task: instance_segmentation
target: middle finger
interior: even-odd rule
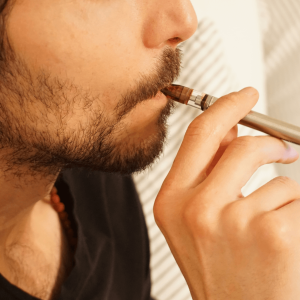
[[[225,202],[230,202],[235,201],[240,194],[242,189],[254,173],[260,166],[274,162],[287,164],[296,160],[299,156],[297,151],[281,140],[273,137],[267,136],[252,137],[241,137],[234,140],[228,147],[215,167],[206,179],[204,183],[207,189],[208,190],[213,190],[214,198],[220,200],[221,198]],[[215,196],[219,194],[220,198]]]

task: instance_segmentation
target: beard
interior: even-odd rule
[[[105,111],[89,109],[93,103],[103,101],[102,97],[92,96],[89,91],[69,80],[64,80],[41,69],[35,77],[24,61],[17,57],[12,48],[8,44],[3,61],[0,66],[0,150],[4,171],[20,178],[25,175],[38,176],[47,176],[56,175],[60,170],[68,168],[81,167],[108,172],[127,174],[144,170],[152,164],[162,153],[167,134],[167,119],[173,110],[174,104],[170,99],[165,107],[158,112],[155,124],[155,132],[142,140],[127,140],[121,137],[127,131],[123,121],[137,105],[153,97],[163,88],[170,84],[178,77],[180,70],[181,53],[179,49],[166,48],[155,64],[152,74],[144,74],[135,82],[134,87],[124,92],[113,111],[115,117],[113,121],[108,118]],[[79,123],[76,130],[71,130],[65,117],[81,102],[82,114],[88,114],[88,125]],[[55,122],[48,117],[50,115],[55,116]],[[44,124],[43,130],[39,130],[41,124]],[[26,166],[26,171],[22,171],[22,166]]]

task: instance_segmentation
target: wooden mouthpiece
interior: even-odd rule
[[[161,90],[162,93],[168,98],[175,101],[179,102],[186,105],[189,100],[193,91],[193,89],[188,88],[184,86],[172,84],[171,85]]]

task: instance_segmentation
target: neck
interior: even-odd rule
[[[50,178],[26,178],[26,180],[19,180],[5,177],[1,177],[0,173],[0,239],[1,237],[1,232],[10,228],[17,224],[21,220],[29,216],[34,206],[39,202],[48,197],[58,175],[54,177]]]
[[[33,222],[39,226],[36,222],[43,222],[42,216],[37,217],[37,213],[42,213],[43,209],[46,204],[44,200],[49,198],[50,192],[58,176],[59,172],[59,169],[55,175],[45,175],[46,172],[34,174],[24,167],[19,167],[18,170],[2,171],[7,168],[1,168],[1,161],[0,164],[0,252],[11,244],[16,243],[23,235],[28,234],[34,231]],[[16,176],[16,174],[22,174],[22,176]]]
[[[23,177],[10,176],[7,172],[5,174],[1,173],[1,164],[0,166],[0,273],[8,280],[30,294],[37,292],[41,292],[40,289],[47,281],[48,288],[47,295],[54,293],[71,269],[73,264],[73,260],[67,240],[64,234],[58,214],[54,209],[50,203],[50,192],[59,174],[59,169],[55,175],[45,176],[46,173],[41,174],[29,175],[25,168],[22,171]],[[43,298],[48,299],[52,298],[49,296]]]

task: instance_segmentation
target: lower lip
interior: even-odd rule
[[[158,100],[166,100],[167,98],[160,90],[153,99]]]

